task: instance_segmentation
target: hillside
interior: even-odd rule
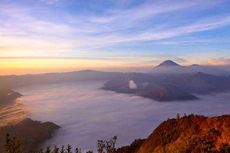
[[[114,149],[116,141],[116,137],[105,141],[103,140],[98,140],[98,153],[103,152],[104,149],[111,149],[106,151],[108,153],[230,153],[230,115],[226,115],[215,117],[208,117],[197,115],[192,115],[180,117],[178,114],[176,119],[169,119],[163,122],[145,139],[136,139],[132,144],[116,149]],[[51,136],[52,131],[58,128],[55,124],[49,123],[42,123],[28,119],[19,124],[0,129],[0,134],[3,135],[10,132],[12,136],[16,136],[17,138],[21,142],[22,146],[23,153],[27,153],[31,149],[36,149],[37,145],[41,143],[43,139],[47,138]],[[0,140],[0,148],[2,148],[3,144],[2,142],[3,136]],[[69,148],[69,153],[71,150],[71,145]]]
[[[190,116],[185,116],[181,118],[173,119],[169,119],[160,124],[145,141],[138,141],[133,145],[128,146],[118,149],[117,153],[121,153],[121,150],[127,150],[122,152],[123,153],[183,153],[230,153],[230,115],[226,115],[215,117],[209,117],[194,115],[188,115]]]
[[[53,132],[60,127],[55,124],[51,122],[48,122],[42,123],[38,121],[34,121],[28,118],[26,118],[27,116],[24,109],[24,105],[16,102],[17,98],[23,96],[19,93],[14,91],[9,88],[2,88],[4,87],[0,88],[0,153],[5,153],[4,147],[6,143],[6,135],[9,134],[13,137],[16,137],[19,142],[20,140],[21,148],[23,151],[23,153],[31,153],[31,151],[37,149],[37,147],[47,139],[51,137]]]
[[[158,73],[159,74],[179,74],[192,73],[196,73],[201,72],[213,75],[224,76],[230,75],[229,74],[229,70],[223,66],[221,68],[221,66],[203,65],[196,64],[188,65],[181,65],[175,62],[170,60],[165,60],[167,61],[164,61],[158,65],[154,67],[151,71],[154,74]]]
[[[173,101],[178,100],[176,101],[185,100],[193,100],[198,99],[197,97],[184,91],[183,91],[175,86],[171,85],[163,84],[159,84],[161,85],[156,85],[152,86],[150,85],[145,88],[139,95],[145,97],[153,99],[159,101]]]
[[[34,121],[30,119],[24,119],[24,120],[14,125],[10,125],[6,126],[0,128],[0,152],[3,153],[4,153],[5,137],[8,132],[12,137],[16,137],[20,142],[23,153],[30,153],[33,149],[33,151],[37,149],[36,148],[47,139],[51,137],[53,132],[58,128],[60,127],[55,124],[50,122],[48,122],[42,123],[38,121]]]
[[[10,89],[6,89],[2,88],[0,90],[0,107],[4,106],[12,102],[18,98],[22,96],[21,94]]]
[[[162,90],[162,84],[164,84],[163,88],[166,91],[164,97],[169,97],[163,101],[169,101],[186,99],[188,100],[197,99],[192,94],[200,94],[198,95],[206,94],[222,92],[230,90],[230,78],[223,76],[216,76],[204,73],[198,72],[200,73],[180,74],[156,74],[134,73],[126,73],[125,75],[110,80],[105,83],[103,89],[117,92],[122,93],[131,93],[137,95],[154,99],[160,101],[159,98],[163,92],[159,92],[155,87],[160,86]],[[130,88],[130,80],[134,84],[136,88]],[[172,96],[166,96],[170,94]],[[188,98],[182,98],[186,96]],[[174,93],[173,88],[175,91]]]
[[[18,87],[22,87],[30,85],[37,85],[55,83],[59,83],[77,81],[88,81],[90,80],[99,81],[111,79],[122,76],[124,74],[117,72],[107,72],[88,70],[83,70],[81,71],[66,72],[60,73],[54,73],[36,74],[18,75],[0,76],[0,85],[3,84],[7,84],[7,85],[12,87],[13,88]]]

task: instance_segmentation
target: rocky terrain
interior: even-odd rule
[[[130,146],[126,146],[118,149],[116,153],[163,153],[167,152],[174,153],[219,153],[230,153],[230,115],[226,115],[215,117],[208,117],[196,115],[190,115],[188,116],[178,117],[175,119],[169,119],[161,123],[149,136],[149,137],[144,140],[137,140],[133,142]]]

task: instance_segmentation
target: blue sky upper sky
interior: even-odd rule
[[[152,62],[170,58],[180,62],[189,63],[211,63],[230,64],[230,0],[14,0],[0,0],[0,57],[66,57],[108,59],[112,58],[129,60],[134,62],[135,64]]]

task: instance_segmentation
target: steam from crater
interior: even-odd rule
[[[132,80],[130,80],[129,83],[129,88],[132,89],[137,89],[137,84]]]

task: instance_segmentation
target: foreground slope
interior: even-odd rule
[[[37,147],[47,139],[51,137],[54,131],[60,127],[51,122],[48,122],[42,123],[38,121],[34,121],[30,119],[24,119],[24,120],[14,125],[10,125],[2,127],[0,127],[0,152],[3,153],[4,153],[4,147],[6,143],[5,141],[6,137],[5,139],[6,134],[10,134],[13,137],[15,137],[20,141],[21,147],[24,153],[30,153],[35,150],[39,148]]]
[[[0,153],[5,153],[5,149],[4,147],[6,143],[6,135],[9,134],[13,137],[16,137],[20,142],[23,153],[31,153],[32,150],[36,150],[39,146],[42,143],[47,139],[51,137],[54,131],[60,127],[55,124],[51,122],[48,122],[42,123],[38,121],[34,121],[28,118],[26,118],[27,116],[26,112],[25,112],[23,104],[17,102],[17,98],[23,96],[19,93],[14,91],[9,88],[0,88]],[[16,150],[15,153],[19,153]]]
[[[179,153],[230,153],[230,115],[226,115],[217,117],[209,117],[193,115],[188,115],[190,116],[185,116],[181,118],[174,119],[170,119],[160,124],[146,140],[142,141],[137,141],[131,145],[118,149],[118,153]]]

